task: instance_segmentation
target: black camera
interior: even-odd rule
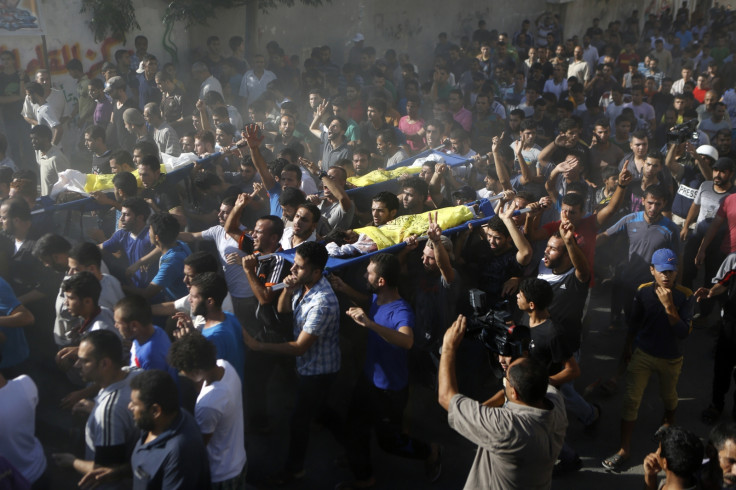
[[[698,133],[697,131],[698,119],[691,119],[691,120],[684,122],[673,127],[667,132],[667,143],[673,143],[680,144],[690,140],[694,141],[698,139]]]
[[[520,357],[524,351],[528,350],[529,340],[528,327],[514,325],[510,308],[509,302],[505,300],[497,303],[490,308],[486,307],[486,295],[483,291],[476,289],[470,289],[469,294],[470,303],[473,308],[473,315],[468,317],[467,328],[467,336],[481,341],[487,350],[497,355]]]

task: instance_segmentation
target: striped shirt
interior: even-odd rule
[[[96,465],[107,466],[128,462],[137,438],[140,433],[139,429],[135,426],[132,415],[128,408],[131,393],[130,382],[138,373],[137,371],[130,371],[125,378],[100,390],[95,399],[95,405],[87,421],[85,431],[86,454],[84,459],[94,461]]]
[[[292,297],[292,305],[294,321],[293,332],[296,339],[302,331],[318,337],[317,341],[301,356],[297,357],[296,364],[299,375],[308,376],[334,373],[340,370],[341,355],[339,344],[339,320],[340,312],[338,300],[326,278],[322,277],[305,295],[303,289],[296,291]]]

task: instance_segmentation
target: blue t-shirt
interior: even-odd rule
[[[225,320],[219,324],[202,330],[202,335],[215,345],[217,353],[217,358],[227,360],[236,370],[242,382],[244,375],[245,348],[243,339],[241,326],[238,320],[233,314],[225,312]]]
[[[103,250],[110,252],[116,252],[121,250],[126,254],[129,264],[133,264],[146,255],[155,247],[150,243],[149,232],[149,227],[146,225],[134,239],[128,231],[120,229],[115,232],[112,237],[103,243]],[[157,273],[157,266],[152,265],[146,269],[141,268],[131,278],[133,285],[138,288],[144,289],[150,284],[151,280]]]
[[[167,356],[171,343],[168,336],[165,331],[157,326],[154,326],[154,335],[141,345],[137,340],[133,340],[133,345],[131,351],[131,360],[130,365],[145,370],[157,369],[169,372],[174,380],[177,381],[177,372],[167,364]]]
[[[276,183],[272,189],[268,189],[268,193],[270,202],[270,214],[275,216],[282,217],[282,208],[279,202],[280,194],[281,196],[282,189],[279,183]]]
[[[0,361],[0,368],[8,368],[16,365],[25,360],[29,354],[29,348],[24,333],[24,329],[19,327],[0,327],[0,331],[6,338],[5,342],[0,344],[0,354],[2,354]],[[4,279],[0,277],[0,317],[9,316],[21,303],[16,297],[12,288]]]
[[[366,357],[364,368],[364,373],[376,387],[386,390],[398,391],[406,387],[408,383],[408,351],[400,347],[390,344],[373,331],[369,331],[367,342]],[[403,299],[398,300],[382,305],[377,305],[377,297],[374,293],[368,315],[376,323],[385,327],[398,331],[400,327],[407,326],[413,329],[415,322],[414,313],[409,303]]]
[[[178,299],[188,294],[188,290],[186,286],[183,282],[183,270],[184,260],[191,254],[191,250],[185,243],[178,241],[175,246],[162,255],[159,261],[159,270],[152,282],[162,288],[169,301]]]

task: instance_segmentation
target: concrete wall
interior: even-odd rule
[[[57,88],[63,90],[70,105],[75,101],[75,81],[66,73],[65,64],[73,58],[81,59],[86,71],[96,73],[105,60],[114,60],[114,51],[123,48],[133,49],[133,39],[139,32],[132,32],[124,43],[111,37],[97,43],[88,25],[90,14],[79,14],[80,2],[76,0],[41,0],[40,5],[41,19],[45,32],[49,66],[52,76],[52,84]],[[154,3],[143,0],[135,0],[136,14],[142,31],[149,39],[149,51],[157,56],[162,64],[172,60],[162,45],[164,26],[160,21],[165,5],[162,1]],[[21,66],[32,78],[36,69],[42,66],[42,42],[40,37],[22,36],[2,36],[0,40],[0,50],[10,50],[15,52]],[[172,32],[181,53],[188,54],[189,36],[181,25]]]
[[[299,54],[302,60],[309,55],[313,46],[327,44],[332,47],[334,61],[339,64],[343,62],[350,47],[349,41],[358,31],[366,37],[366,45],[375,46],[380,57],[390,46],[400,52],[410,53],[414,62],[426,67],[431,61],[431,55],[439,32],[446,31],[456,43],[462,35],[470,35],[477,25],[478,18],[485,19],[489,27],[507,31],[512,35],[524,18],[534,19],[549,6],[542,0],[517,0],[513,2],[494,0],[484,2],[461,0],[450,2],[442,0],[334,0],[330,3],[319,7],[310,7],[298,4],[292,7],[282,7],[265,14],[259,12],[257,22],[257,31],[254,36],[256,52],[265,52],[265,44],[275,38],[288,54]],[[210,23],[217,28],[192,29],[192,44],[203,44],[207,34],[217,32],[225,42],[230,35],[243,35],[243,21],[244,11],[229,11],[226,15],[220,15],[216,23]]]

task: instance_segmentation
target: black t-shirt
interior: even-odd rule
[[[580,339],[582,328],[582,318],[588,291],[588,284],[579,281],[575,273],[576,269],[572,268],[568,271],[559,275],[546,275],[542,278],[548,281],[552,287],[554,294],[553,300],[549,308],[550,316],[563,334],[567,337],[568,344],[575,352],[580,346]]]
[[[471,248],[466,248],[465,259],[471,265],[471,269],[477,277],[477,286],[488,295],[487,299],[490,305],[494,304],[501,299],[503,284],[512,277],[522,277],[523,269],[516,259],[517,249],[513,246],[507,251],[499,255],[494,254],[487,242],[484,241]]]
[[[569,345],[568,341],[551,319],[547,319],[546,321],[530,329],[531,331],[531,341],[529,349],[529,356],[546,366],[550,376],[559,373],[562,369],[566,361],[572,357],[574,350]]]
[[[266,342],[282,342],[292,340],[291,321],[290,315],[280,315],[277,311],[277,298],[272,304],[258,305],[256,311],[256,331],[250,332],[256,339]],[[290,263],[286,261],[281,256],[275,255],[268,259],[259,262],[256,273],[261,283],[268,287],[281,283],[290,273]]]
[[[143,189],[140,194],[143,199],[151,199],[158,208],[158,212],[168,212],[181,204],[179,197],[174,186],[169,184],[164,177],[158,185],[151,189]]]

